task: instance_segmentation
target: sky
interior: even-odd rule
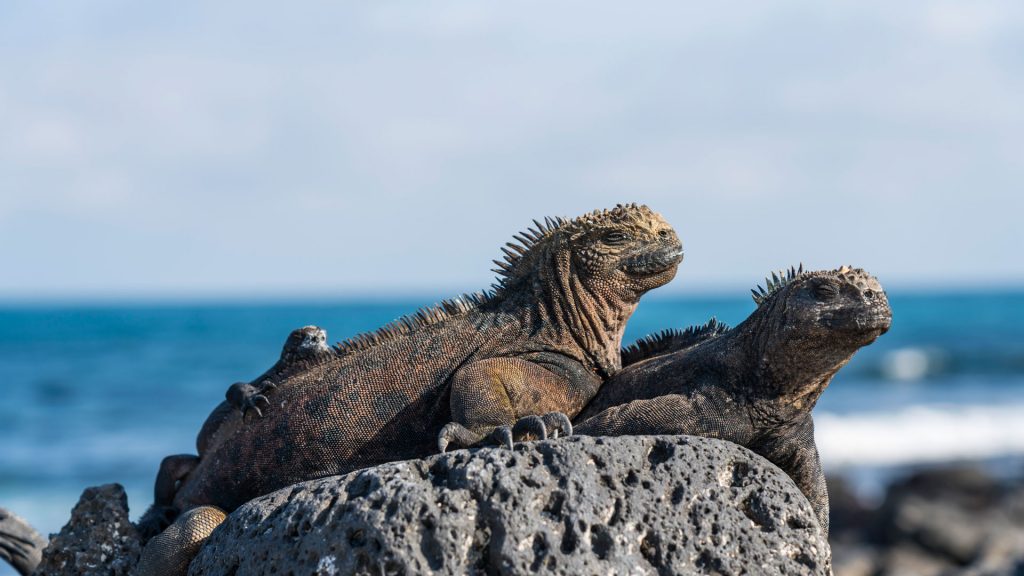
[[[719,291],[740,294],[771,270],[802,262],[813,269],[850,264],[868,269],[886,285],[931,289],[1024,285],[1024,3],[1008,2],[557,2],[185,2],[7,1],[0,4],[0,299],[340,296],[472,291],[490,285],[499,247],[538,216],[572,216],[624,202],[645,202],[672,223],[685,245],[686,259],[666,293]]]

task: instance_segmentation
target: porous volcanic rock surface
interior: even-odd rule
[[[190,574],[512,574],[542,573],[551,574],[828,574],[830,552],[808,503],[785,473],[754,453],[725,441],[684,436],[639,436],[611,438],[577,437],[516,445],[515,449],[462,450],[421,460],[385,464],[351,474],[301,483],[254,500],[239,508],[216,530],[190,567]]]
[[[120,484],[107,484],[102,486],[86,488],[73,510],[69,521],[58,534],[52,536],[43,554],[42,561],[33,574],[37,576],[77,575],[116,576],[127,575],[136,564],[141,550],[139,536],[133,524],[129,521],[127,499],[124,489]]]

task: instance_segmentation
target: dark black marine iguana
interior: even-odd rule
[[[646,206],[622,205],[569,220],[550,219],[507,244],[505,261],[497,262],[500,279],[491,292],[461,297],[398,320],[375,332],[357,336],[331,349],[322,344],[322,331],[311,327],[292,333],[279,364],[251,383],[235,384],[204,426],[198,440],[199,456],[173,456],[164,460],[156,483],[154,508],[142,518],[140,530],[153,534],[173,516],[192,510],[167,531],[151,541],[140,568],[142,574],[191,559],[179,551],[203,533],[189,524],[204,523],[207,509],[212,518],[249,500],[299,481],[343,473],[385,462],[423,457],[450,445],[467,446],[488,441],[511,446],[513,438],[544,437],[554,430],[571,434],[570,419],[592,398],[603,380],[619,370],[621,340],[625,325],[643,293],[671,281],[682,258],[682,246],[672,227]],[[263,417],[245,417],[245,408],[257,408]]]
[[[856,351],[887,331],[891,323],[891,312],[885,293],[877,280],[862,270],[845,267],[831,271],[804,272],[802,268],[767,279],[767,288],[753,291],[757,309],[733,330],[713,320],[704,326],[683,331],[671,330],[642,339],[622,352],[624,369],[608,380],[575,420],[575,433],[587,435],[686,434],[724,439],[745,446],[776,464],[792,478],[814,507],[824,533],[828,532],[828,496],[813,433],[812,408],[836,372],[850,360]]]

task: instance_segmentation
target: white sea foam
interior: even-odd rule
[[[815,414],[816,439],[825,468],[864,465],[886,465],[934,462],[965,459],[982,459],[1013,455],[1024,455],[1024,403],[1003,405],[941,406],[918,406],[890,412],[861,412],[842,415],[827,412]]]
[[[931,346],[919,347],[912,346],[897,348],[886,352],[881,358],[878,366],[882,377],[889,380],[906,381],[919,381],[931,376],[943,373],[950,368],[951,351],[938,347]]]

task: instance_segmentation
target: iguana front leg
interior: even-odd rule
[[[646,435],[653,434],[690,434],[714,437],[720,437],[719,430],[704,424],[707,420],[701,417],[700,405],[687,396],[671,394],[653,398],[636,400],[609,408],[581,422],[577,422],[575,428],[577,434],[593,436]]]
[[[504,445],[511,448],[513,441],[531,438],[542,439],[559,434],[572,435],[572,425],[565,412],[576,413],[587,399],[576,392],[568,378],[556,374],[537,364],[517,358],[491,358],[466,365],[456,372],[452,379],[451,400],[452,421],[441,430],[438,437],[438,447],[442,453],[451,445],[466,447],[481,443]]]
[[[180,485],[195,468],[199,462],[199,456],[183,454],[165,457],[161,462],[154,486],[154,503],[143,515],[137,523],[140,534],[144,541],[152,537],[166,528],[174,519],[180,511],[173,506],[173,499]]]
[[[830,507],[825,475],[822,468],[819,455],[814,438],[814,429],[812,416],[808,414],[793,427],[752,448],[787,473],[812,505],[823,533],[827,537],[829,530],[829,515]]]

